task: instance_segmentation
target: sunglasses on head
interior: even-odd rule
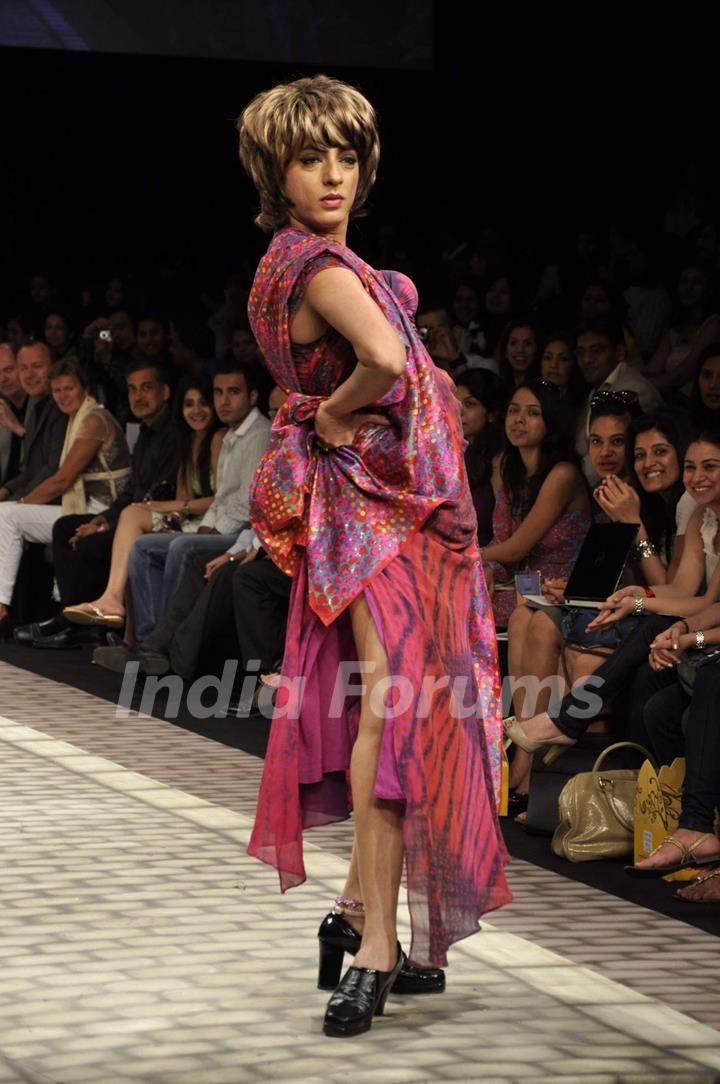
[[[590,402],[591,408],[600,405],[607,404],[607,403],[628,408],[639,404],[638,396],[636,392],[628,390],[621,390],[603,389],[594,393]]]

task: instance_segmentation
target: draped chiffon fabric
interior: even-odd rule
[[[270,443],[252,484],[251,511],[254,528],[274,562],[293,578],[281,687],[273,720],[249,853],[277,867],[282,890],[303,882],[302,828],[345,818],[352,808],[348,771],[359,715],[361,681],[347,607],[363,593],[389,663],[388,704],[374,794],[404,803],[403,836],[412,935],[411,958],[419,963],[444,965],[448,946],[478,929],[479,916],[511,899],[503,871],[507,857],[497,821],[495,794],[500,780],[500,693],[494,628],[477,546],[476,520],[464,466],[462,428],[451,382],[429,359],[411,317],[417,298],[412,283],[401,275],[373,270],[345,246],[299,229],[279,230],[259,266],[249,301],[250,321],[271,375],[289,396],[275,418]],[[332,329],[314,344],[294,348],[289,333],[291,317],[313,275],[331,265],[350,268],[399,334],[408,355],[405,372],[370,410],[386,415],[391,425],[364,424],[352,445],[324,452],[314,438],[314,416],[318,405],[354,370],[355,358],[349,345]]]

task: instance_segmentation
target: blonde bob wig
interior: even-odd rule
[[[351,212],[352,218],[364,213],[362,209],[375,180],[380,151],[375,111],[366,98],[350,85],[323,75],[318,75],[277,86],[256,96],[244,110],[237,122],[240,160],[259,192],[260,212],[254,222],[265,231],[273,231],[288,224],[290,204],[283,192],[285,171],[292,160],[307,146],[336,147],[351,146],[358,156],[360,174],[356,197]]]

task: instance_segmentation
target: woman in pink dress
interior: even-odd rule
[[[478,929],[479,916],[511,899],[503,874],[506,855],[496,816],[495,788],[499,778],[499,690],[494,633],[477,547],[475,517],[463,461],[463,434],[451,382],[429,359],[414,325],[415,289],[405,277],[373,270],[345,246],[348,221],[360,212],[375,179],[379,148],[374,110],[358,90],[322,75],[277,87],[254,98],[238,120],[241,159],[258,189],[261,211],[255,222],[275,235],[257,271],[249,302],[250,324],[272,375],[289,396],[275,418],[269,447],[254,479],[252,524],[274,562],[294,578],[282,675],[249,852],[279,869],[282,890],[303,882],[302,828],[355,815],[355,842],[348,878],[337,908],[320,926],[321,987],[338,983],[344,951],[356,956],[327,1006],[324,1033],[349,1036],[368,1030],[390,990],[443,989],[447,947]],[[397,943],[396,911],[404,861],[413,938],[408,961]]]

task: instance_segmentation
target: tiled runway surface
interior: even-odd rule
[[[244,856],[261,763],[254,758],[148,717],[115,718],[113,705],[0,663],[0,744],[2,865],[0,877],[0,1083],[61,1084],[225,1084],[262,1080],[316,1082],[484,1081],[587,1082],[720,1082],[720,986],[716,938],[520,861],[510,867],[516,901],[452,951],[448,990],[443,996],[392,999],[369,1035],[351,1040],[327,1039],[320,1033],[326,995],[314,989],[315,927],[342,882],[351,834],[347,823],[310,834],[307,885],[280,897],[274,872]]]

